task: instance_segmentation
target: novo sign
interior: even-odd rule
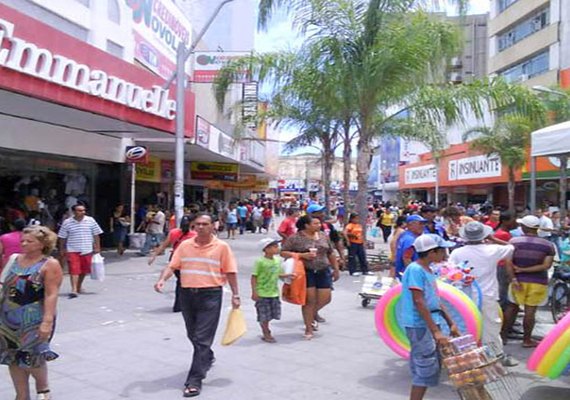
[[[437,173],[436,168],[434,164],[430,164],[423,166],[419,167],[409,168],[405,170],[405,184],[435,183]]]
[[[486,178],[501,177],[502,175],[502,165],[500,157],[494,154],[489,156],[485,155],[476,156],[449,161],[448,172],[448,177],[450,181]]]
[[[91,68],[74,60],[39,47],[34,44],[14,36],[14,24],[0,18],[0,67],[4,67],[50,82],[97,97],[170,120],[175,118],[176,101],[169,99],[169,91],[155,85],[150,89],[146,89],[100,70]],[[3,46],[7,41],[9,46]]]

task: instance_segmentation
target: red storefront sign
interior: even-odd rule
[[[16,92],[21,94],[143,126],[169,132],[175,132],[175,102],[169,90],[161,89],[164,81],[151,73],[48,26],[7,6],[0,5],[0,89]],[[185,122],[187,137],[194,137],[195,106],[194,95],[187,91]]]

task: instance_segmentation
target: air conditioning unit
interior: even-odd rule
[[[529,75],[527,74],[521,74],[519,78],[519,81],[522,82],[527,81],[529,79]]]
[[[455,57],[451,59],[451,66],[454,68],[461,68],[462,66],[462,61],[460,57]]]
[[[461,83],[463,80],[461,74],[457,72],[454,72],[450,73],[450,82],[455,83]]]

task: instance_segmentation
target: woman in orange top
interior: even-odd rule
[[[354,213],[350,215],[349,222],[344,229],[344,233],[349,243],[349,253],[348,266],[350,275],[355,275],[357,267],[357,259],[363,274],[368,276],[368,266],[366,258],[366,252],[364,246],[364,234],[362,225],[360,223],[360,218],[358,214]]]

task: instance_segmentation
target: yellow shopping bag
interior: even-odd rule
[[[229,314],[224,335],[222,339],[221,344],[225,346],[232,344],[247,332],[246,322],[241,309],[237,309],[232,309]]]

